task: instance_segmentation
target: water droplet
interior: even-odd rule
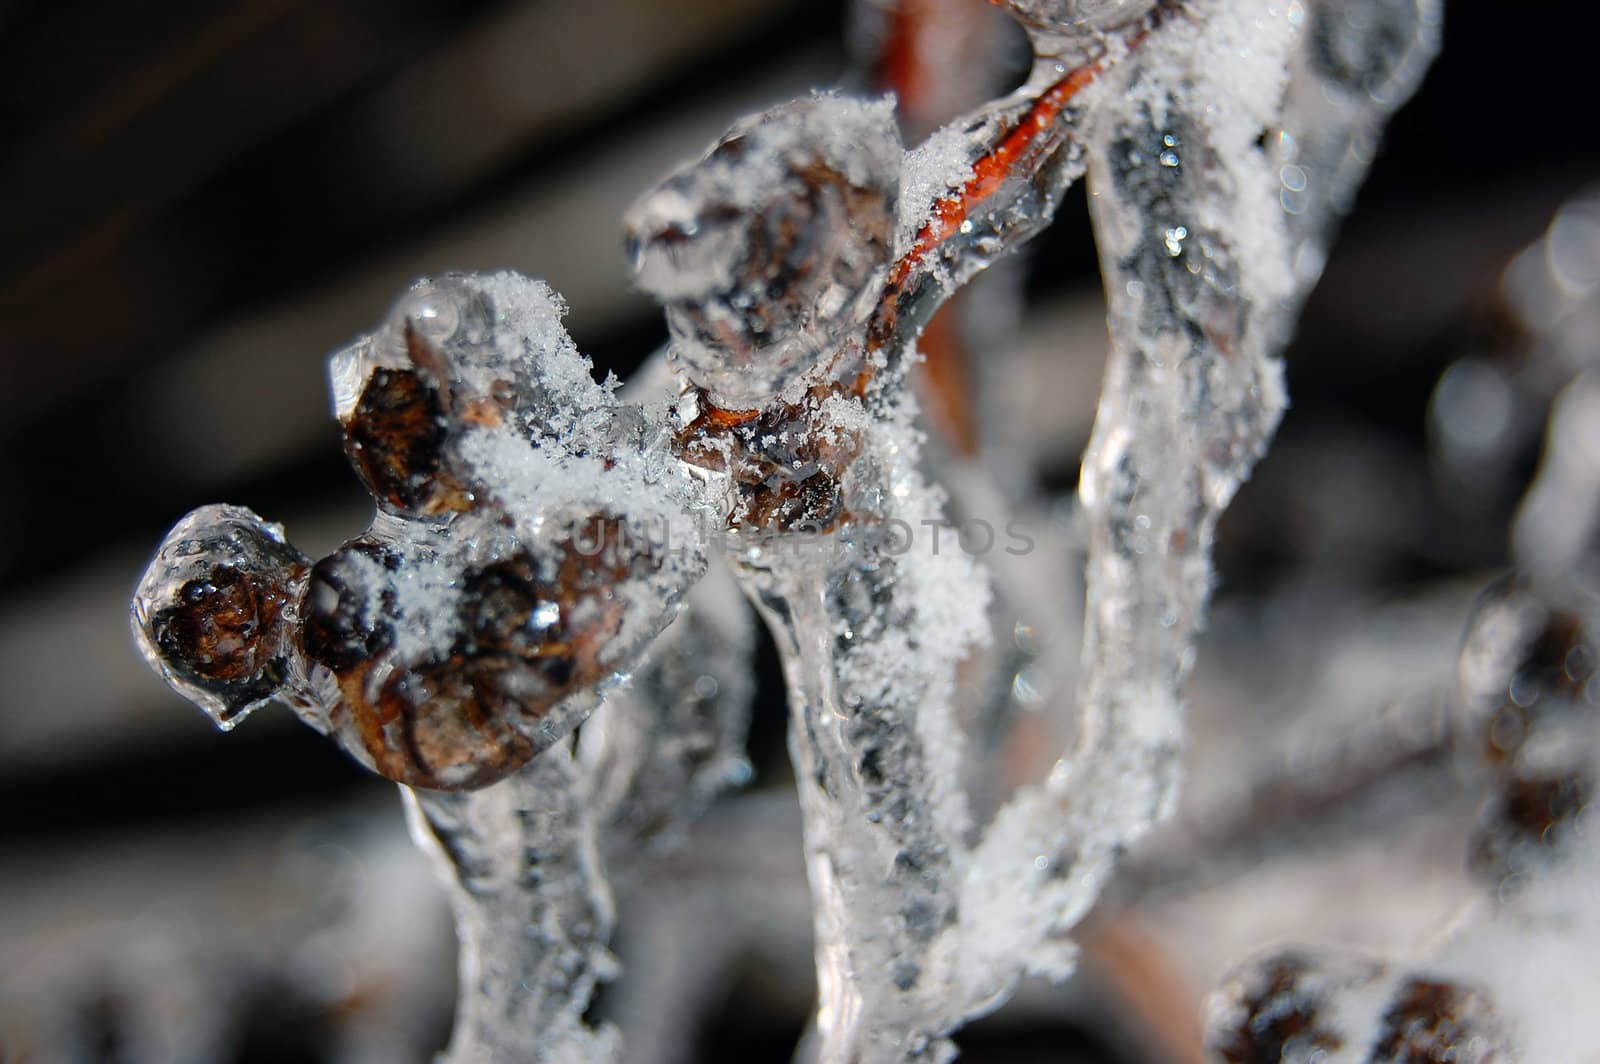
[[[1163,236],[1163,241],[1170,256],[1176,258],[1183,252],[1183,241],[1189,236],[1189,232],[1185,226],[1180,225],[1166,230]]]
[[[1043,694],[1030,677],[1028,670],[1024,670],[1015,674],[1012,685],[1012,697],[1022,706],[1031,708],[1039,705],[1043,700]]]

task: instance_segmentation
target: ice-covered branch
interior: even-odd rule
[[[413,836],[432,857],[448,887],[459,940],[458,1006],[451,1042],[440,1064],[478,1064],[482,1062],[543,1061],[553,1064],[597,1064],[619,1058],[620,1040],[614,1028],[591,1029],[582,1020],[597,981],[608,977],[613,964],[607,949],[613,922],[611,895],[599,863],[593,815],[584,808],[584,789],[570,751],[562,745],[548,751],[516,775],[483,790],[450,793],[402,789]]]
[[[896,549],[892,537],[938,517],[938,499],[916,470],[917,440],[902,387],[904,370],[868,358],[860,333],[888,270],[899,151],[889,114],[881,106],[820,97],[744,122],[700,164],[671,179],[636,208],[631,219],[640,278],[666,299],[693,290],[701,316],[721,322],[718,332],[684,331],[676,361],[711,401],[762,406],[752,417],[688,407],[679,446],[686,462],[722,477],[729,489],[729,557],[778,640],[791,697],[791,745],[806,823],[807,864],[817,901],[818,1027],[822,1060],[944,1060],[951,1050],[941,1039],[972,1007],[951,979],[948,929],[955,920],[956,867],[969,821],[958,789],[930,784],[957,776],[960,736],[950,717],[954,667],[980,635],[987,590],[971,564],[950,546],[942,557]],[[758,309],[737,295],[747,286],[765,291],[770,301]]]
[[[990,893],[1006,870],[1036,859],[1040,868],[1024,895],[1036,920],[1068,927],[1091,905],[1119,852],[1170,810],[1177,783],[1182,737],[1182,689],[1213,578],[1210,559],[1215,523],[1267,444],[1285,403],[1277,354],[1314,274],[1294,269],[1303,255],[1321,255],[1333,209],[1324,206],[1310,232],[1282,196],[1285,184],[1336,181],[1345,194],[1355,179],[1342,154],[1353,136],[1372,136],[1383,116],[1407,96],[1431,49],[1430,6],[1370,5],[1392,16],[1385,28],[1410,46],[1394,59],[1409,80],[1393,80],[1360,111],[1344,107],[1339,85],[1303,83],[1314,76],[1304,56],[1321,48],[1323,30],[1305,31],[1305,10],[1244,3],[1194,3],[1098,85],[1088,122],[1091,198],[1109,309],[1112,354],[1079,488],[1089,545],[1081,739],[1041,788],[1024,792],[999,813],[974,862],[974,895]],[[1342,163],[1336,173],[1287,175],[1270,146],[1292,127]],[[1328,107],[1311,114],[1299,101],[1317,88]],[[1309,16],[1319,24],[1345,15],[1313,5]]]
[[[667,303],[676,363],[694,387],[680,411],[680,454],[730,483],[731,555],[785,651],[817,918],[820,1052],[824,1060],[938,1058],[949,1050],[938,1038],[1003,993],[1023,970],[1067,971],[1072,949],[1058,937],[1088,910],[1118,853],[1168,809],[1176,783],[1182,685],[1212,579],[1209,558],[1213,525],[1264,448],[1284,404],[1276,356],[1309,278],[1294,268],[1310,237],[1296,233],[1271,137],[1295,111],[1289,80],[1305,9],[1222,3],[1106,6],[1093,16],[1072,6],[1022,5],[1042,59],[1020,93],[946,129],[907,157],[896,189],[893,136],[871,105],[820,97],[753,118],[635,207],[629,224],[640,280]],[[1016,796],[973,850],[950,700],[955,665],[980,641],[984,585],[927,550],[886,549],[889,530],[939,526],[943,499],[918,476],[901,356],[937,302],[974,273],[1036,232],[1087,158],[1092,168],[1115,351],[1081,486],[1091,541],[1081,743],[1043,786]],[[1324,158],[1376,119],[1347,108],[1305,131]],[[886,208],[897,199],[892,257],[885,247]],[[1346,190],[1353,179],[1341,159],[1338,173],[1317,176]],[[1410,86],[1391,86],[1376,111],[1392,107]],[[1077,48],[1087,58],[1070,71],[1059,59]],[[1318,240],[1332,208],[1318,212]]]
[[[544,284],[506,274],[452,276],[416,284],[381,327],[332,359],[335,406],[353,465],[379,506],[369,530],[315,564],[287,543],[281,529],[238,507],[202,507],[172,529],[140,585],[134,607],[135,634],[152,665],[226,729],[275,696],[369,767],[405,786],[415,837],[435,853],[455,911],[460,941],[461,995],[450,1061],[591,1061],[615,1057],[615,1032],[587,1029],[581,1016],[609,963],[610,895],[601,867],[603,832],[619,855],[694,813],[735,768],[748,714],[742,618],[706,592],[701,603],[716,607],[645,671],[647,707],[624,704],[608,729],[592,738],[589,765],[574,762],[569,733],[638,662],[706,569],[698,484],[679,467],[643,410],[616,399],[614,381],[598,385],[560,326],[561,305]],[[708,638],[721,656],[694,664]]]
[[[614,884],[636,876],[651,855],[663,851],[723,791],[748,779],[751,770],[744,753],[754,689],[753,662],[754,621],[726,566],[717,561],[688,595],[684,615],[662,635],[628,686],[613,693],[588,721],[578,740],[590,815],[597,821],[606,870]]]
[[[1276,356],[1384,117],[1407,95],[1429,54],[1436,17],[1429,0],[1278,4],[1272,0],[1012,0],[1037,54],[1026,85],[903,152],[889,102],[816,95],[751,117],[637,203],[626,222],[637,278],[667,309],[671,365],[687,382],[674,405],[636,405],[597,381],[560,326],[561,301],[541,283],[514,275],[453,275],[418,283],[377,330],[334,357],[335,406],[351,461],[379,508],[367,531],[315,563],[254,514],[230,506],[197,510],[169,535],[137,592],[135,628],[148,660],[225,728],[275,696],[369,767],[407,785],[414,832],[439,855],[462,935],[462,1000],[450,1059],[608,1060],[617,1040],[580,1020],[606,964],[610,906],[602,865],[627,870],[640,848],[675,829],[742,766],[749,636],[723,582],[702,583],[695,617],[662,638],[718,545],[779,643],[793,713],[789,723],[815,907],[818,1057],[826,1064],[948,1061],[956,1027],[1000,1002],[1024,973],[1071,971],[1070,929],[1092,905],[1118,854],[1171,807],[1182,740],[1182,688],[1211,586],[1214,524],[1266,446],[1284,403]],[[1080,490],[1089,554],[1079,737],[1042,785],[1020,790],[984,829],[972,814],[958,700],[960,672],[987,641],[988,580],[947,527],[944,492],[925,468],[908,379],[918,333],[944,298],[1048,225],[1069,183],[1089,172],[1114,345]],[[656,657],[573,745],[571,734],[655,647]]]

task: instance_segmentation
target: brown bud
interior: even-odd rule
[[[1495,1013],[1487,998],[1478,991],[1436,978],[1411,978],[1403,981],[1394,991],[1366,1061],[1372,1064],[1509,1064],[1512,1058],[1508,1055]]]
[[[1220,993],[1208,1038],[1210,1050],[1226,1064],[1276,1064],[1280,1061],[1308,1059],[1315,1050],[1331,1054],[1342,1047],[1346,1039],[1333,1020],[1329,1000],[1334,986],[1311,955],[1299,952],[1286,952],[1256,964],[1229,980]],[[1336,985],[1366,983],[1376,976],[1376,969],[1364,969]]]
[[[1503,884],[1536,865],[1558,858],[1568,829],[1586,809],[1593,795],[1593,782],[1586,773],[1575,771],[1544,776],[1514,776],[1504,781],[1500,793],[1486,811],[1469,845],[1469,869],[1489,883]]]
[[[670,355],[680,370],[728,410],[762,408],[811,369],[831,365],[845,339],[862,328],[881,291],[891,257],[901,150],[891,112],[880,105],[837,97],[815,97],[786,104],[741,122],[702,159],[669,178],[630,209],[626,222],[630,255],[639,283],[664,303],[674,342]]]
[[[482,787],[510,774],[571,729],[577,717],[552,711],[628,663],[619,642],[630,605],[618,590],[623,581],[654,564],[647,552],[619,541],[621,523],[602,519],[593,543],[565,542],[543,561],[525,551],[482,565],[418,555],[368,538],[352,542],[314,566],[307,584],[301,640],[309,664],[326,669],[336,692],[327,711],[327,728],[354,757],[387,777],[412,786],[448,790]],[[423,595],[424,614],[406,596]]]
[[[135,635],[145,656],[175,690],[202,707],[220,727],[232,727],[242,716],[282,691],[295,673],[289,636],[297,603],[310,561],[285,542],[281,528],[238,506],[207,506],[190,513],[169,532],[141,581],[133,606]]]

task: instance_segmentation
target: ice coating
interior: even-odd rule
[[[1281,339],[1282,243],[1264,162],[1248,142],[1276,107],[1294,34],[1282,10],[1221,4],[1195,8],[1192,20],[1174,20],[1097,86],[1096,110],[1089,130],[1091,201],[1106,285],[1113,350],[1078,490],[1090,545],[1080,745],[1059,763],[1044,787],[1022,793],[995,818],[969,888],[975,900],[990,897],[1005,877],[1023,877],[1033,919],[1069,927],[1087,911],[1120,850],[1171,809],[1182,742],[1181,692],[1211,581],[1210,540],[1215,521],[1265,446],[1284,402],[1275,356]],[[1239,41],[1248,41],[1263,84],[1216,83],[1202,72],[1216,54],[1237,53]],[[1013,952],[1022,944],[1006,937],[997,911],[994,937],[973,943],[978,956]],[[1244,258],[1266,260],[1247,271]]]
[[[241,507],[213,505],[190,512],[170,531],[137,587],[132,609],[134,636],[147,662],[176,690],[202,708],[221,729],[231,729],[252,711],[296,683],[292,633],[299,599],[312,561],[287,543],[282,528]]]
[[[195,698],[223,725],[276,694],[370,768],[402,783],[443,790],[481,788],[502,779],[570,732],[675,616],[684,593],[704,571],[704,486],[673,461],[663,431],[650,429],[641,410],[616,399],[614,382],[598,383],[560,324],[563,305],[543,283],[508,274],[443,276],[414,284],[379,328],[333,357],[334,401],[352,463],[380,508],[369,529],[314,565],[284,543],[279,529],[234,508],[206,508],[173,529],[143,582],[134,612],[147,655],[180,692]]]
[[[1291,103],[1291,70],[1307,44],[1301,7],[1223,2],[1095,12],[1127,28],[1120,38],[1085,32],[1099,56],[1070,71],[1046,52],[1018,94],[953,123],[907,157],[896,224],[896,260],[865,332],[861,373],[834,372],[757,409],[719,410],[706,367],[679,360],[691,383],[712,392],[679,407],[679,452],[689,464],[728,476],[732,560],[783,650],[816,916],[821,1060],[942,1060],[952,1051],[944,1034],[1003,996],[1024,972],[1066,975],[1075,959],[1066,931],[1088,911],[1121,851],[1171,808],[1182,738],[1181,691],[1211,583],[1210,538],[1217,518],[1266,445],[1284,403],[1276,354],[1307,281],[1293,254],[1322,239],[1333,211],[1293,226],[1266,143]],[[1080,491],[1091,545],[1081,739],[1043,786],[1018,793],[974,843],[961,777],[961,740],[949,702],[954,666],[986,636],[974,609],[987,601],[986,580],[919,545],[910,551],[885,549],[885,530],[942,523],[943,496],[914,472],[919,445],[903,375],[918,329],[950,291],[1047,224],[1063,190],[1089,167],[1116,348]],[[1307,129],[1334,145],[1373,128],[1410,88],[1399,78],[1363,112],[1307,116]]]
[[[951,996],[956,870],[969,820],[960,791],[946,786],[930,801],[927,781],[959,777],[960,738],[951,703],[955,667],[982,638],[987,585],[977,567],[948,547],[943,555],[896,546],[893,529],[918,529],[940,517],[940,497],[916,469],[921,445],[901,366],[860,366],[843,358],[823,362],[832,373],[813,374],[803,390],[771,388],[761,409],[731,416],[693,397],[678,408],[678,450],[688,467],[721,473],[731,534],[725,541],[730,561],[779,642],[791,698],[791,742],[806,820],[808,866],[818,899],[817,956],[824,996],[817,1019],[825,1059],[945,1059],[951,1050],[942,1036],[973,1009],[972,1001]],[[819,214],[793,233],[797,244],[815,249],[814,268],[828,274],[850,256],[825,231],[838,220]],[[716,393],[711,380],[680,360],[691,383]],[[866,316],[858,314],[855,334],[839,340],[859,352]],[[874,207],[887,233],[891,202]]]
[[[956,668],[987,636],[984,620],[989,592],[984,573],[949,543],[937,554],[920,537],[941,521],[940,496],[918,472],[919,439],[910,428],[910,400],[869,394],[866,407],[833,414],[860,433],[861,454],[847,475],[872,482],[859,496],[876,500],[876,511],[857,511],[831,535],[756,536],[735,545],[731,558],[779,644],[791,699],[790,743],[805,821],[807,864],[816,906],[816,951],[820,992],[816,1022],[823,1061],[948,1060],[954,1051],[944,1035],[994,996],[995,986],[976,1001],[955,970],[961,918],[958,893],[971,819],[959,783],[963,739],[952,715]]]
[[[727,409],[760,408],[812,371],[832,361],[841,343],[873,307],[888,267],[901,151],[890,101],[867,102],[833,95],[819,95],[785,104],[736,124],[702,159],[670,177],[631,208],[625,220],[632,263],[639,284],[663,302],[673,336],[672,358],[679,369]]]
[[[973,937],[974,970],[1030,947],[1024,928],[1069,927],[1087,911],[1122,849],[1170,811],[1177,784],[1183,733],[1181,692],[1212,583],[1210,556],[1214,523],[1269,441],[1285,400],[1276,355],[1308,279],[1293,270],[1292,218],[1278,200],[1279,177],[1257,142],[1286,119],[1299,52],[1309,46],[1295,8],[1265,3],[1195,3],[1153,33],[1142,47],[1093,86],[1086,140],[1113,347],[1079,490],[1089,547],[1081,738],[1041,788],[1022,792],[996,816],[974,862],[969,894],[978,906],[1019,877],[1025,886],[981,920],[992,933]],[[1361,128],[1372,129],[1405,95],[1398,86],[1388,97],[1369,100]],[[1313,129],[1332,143],[1352,135],[1349,123]]]
[[[407,818],[413,835],[447,885],[460,939],[458,1008],[449,1046],[439,1059],[444,1064],[477,1064],[488,1061],[538,1061],[547,1064],[603,1064],[621,1059],[620,1037],[614,1027],[590,1027],[583,1018],[597,982],[608,977],[616,965],[606,946],[614,921],[612,898],[600,865],[593,815],[584,808],[581,772],[565,746],[550,750],[521,773],[483,790],[459,793],[406,791]]]
[[[954,1051],[946,1035],[968,1017],[992,1006],[1031,962],[1021,954],[971,970],[962,943],[987,929],[970,926],[962,895],[970,868],[971,819],[962,789],[962,738],[952,706],[956,668],[986,639],[987,579],[947,538],[943,552],[926,537],[943,522],[943,496],[919,472],[921,438],[904,378],[916,328],[954,286],[1043,226],[1072,173],[1066,109],[1052,101],[1042,111],[1021,97],[935,137],[940,147],[917,155],[901,192],[928,198],[919,211],[899,215],[898,260],[863,338],[868,361],[858,374],[846,356],[837,371],[756,410],[732,415],[695,399],[679,408],[679,450],[687,463],[726,475],[730,493],[730,558],[780,645],[792,706],[790,743],[806,819],[807,862],[814,895],[820,998],[816,1021],[822,1061],[946,1060]],[[1022,181],[995,183],[994,163],[979,182],[976,165],[986,158],[1015,161]],[[983,223],[962,227],[936,211],[949,199]],[[1051,100],[1067,100],[1085,80],[1068,79]]]
[[[602,831],[605,862],[613,882],[631,877],[646,855],[663,850],[721,791],[749,780],[752,768],[744,755],[755,685],[752,666],[755,621],[725,565],[716,562],[689,594],[684,615],[660,637],[629,685],[609,697],[584,726],[578,746],[589,792],[586,799]]]

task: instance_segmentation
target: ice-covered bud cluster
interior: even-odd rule
[[[1208,1050],[1224,1064],[1470,1064],[1507,1064],[1511,1059],[1500,1021],[1484,994],[1431,973],[1398,972],[1378,963],[1290,949],[1253,963],[1233,975],[1212,999]]]
[[[503,778],[571,731],[595,703],[598,689],[622,676],[671,619],[706,562],[696,517],[700,486],[672,458],[666,436],[594,378],[559,322],[564,307],[543,283],[505,274],[419,281],[378,329],[332,359],[335,405],[353,466],[378,503],[372,526],[314,565],[285,543],[280,529],[237,507],[208,507],[191,514],[170,533],[138,589],[135,629],[148,658],[172,684],[226,728],[269,698],[280,697],[364,764],[398,782],[435,789],[477,788]]]
[[[1600,731],[1593,693],[1597,659],[1587,610],[1578,596],[1554,595],[1527,577],[1515,575],[1499,580],[1480,599],[1467,626],[1459,662],[1459,692],[1452,709],[1451,732],[1465,770],[1486,780],[1490,796],[1464,848],[1466,868],[1484,885],[1483,897],[1426,956],[1382,963],[1328,952],[1287,950],[1245,966],[1212,996],[1209,1046],[1223,1061],[1460,1062],[1576,1060],[1594,1044],[1596,1026],[1586,1007],[1596,989],[1589,958],[1599,930],[1595,916],[1592,799],[1600,763]]]
[[[674,174],[641,199],[625,217],[631,259],[639,284],[663,303],[673,338],[671,357],[676,367],[724,409],[747,410],[764,407],[816,368],[828,368],[876,304],[891,259],[901,148],[890,101],[869,102],[820,94],[785,104],[739,122],[700,160]]]
[[[1469,845],[1469,867],[1498,892],[1509,891],[1562,856],[1595,791],[1600,760],[1600,737],[1592,687],[1598,661],[1584,618],[1577,610],[1557,604],[1522,578],[1507,577],[1486,592],[1469,625],[1460,662],[1461,693],[1454,720],[1457,745],[1489,770],[1496,790]]]

